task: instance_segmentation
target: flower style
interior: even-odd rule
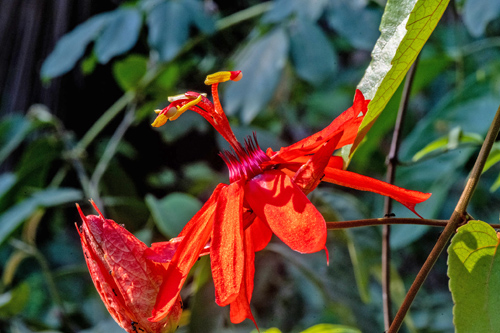
[[[206,244],[210,242],[210,255],[217,305],[224,306],[230,304],[230,318],[233,323],[238,323],[248,318],[255,322],[249,305],[253,290],[254,254],[266,246],[274,233],[292,249],[302,253],[312,253],[325,249],[326,235],[326,225],[323,217],[305,195],[311,191],[323,180],[363,190],[367,190],[389,196],[401,202],[414,212],[414,205],[427,199],[430,194],[407,190],[367,177],[342,170],[343,164],[341,157],[331,156],[335,150],[353,142],[367,109],[369,100],[365,100],[361,92],[356,90],[353,106],[345,111],[323,130],[277,152],[268,149],[266,154],[260,149],[255,136],[247,138],[243,146],[235,137],[220,104],[217,88],[219,83],[230,80],[238,81],[242,75],[240,71],[228,72],[219,72],[208,76],[204,84],[211,85],[213,104],[202,94],[191,92],[169,98],[170,104],[162,110],[157,110],[158,116],[151,126],[158,127],[170,120],[176,120],[184,111],[191,110],[203,116],[230,144],[234,151],[223,151],[221,155],[228,167],[230,184],[219,184],[203,207],[186,225],[178,237],[182,238],[168,268],[150,321],[161,320],[172,308],[189,271]]]
[[[118,324],[129,333],[144,333],[148,332],[161,333],[172,332],[176,330],[182,311],[182,302],[179,295],[174,299],[174,303],[167,315],[158,322],[151,322],[147,320],[151,313],[161,284],[164,279],[166,270],[165,265],[153,262],[145,257],[147,253],[154,252],[124,228],[113,221],[104,218],[94,203],[92,203],[99,215],[91,215],[85,216],[77,204],[77,207],[83,222],[81,227],[78,231],[80,236],[85,259],[91,276],[95,286],[108,311]]]

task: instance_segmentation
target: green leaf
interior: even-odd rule
[[[113,64],[113,74],[115,79],[120,87],[125,91],[135,88],[140,80],[145,74],[147,70],[147,58],[141,55],[131,55],[126,58]]]
[[[0,318],[8,318],[12,317],[16,315],[22,311],[29,300],[30,293],[30,289],[27,283],[21,283],[14,289],[0,295]]]
[[[206,11],[203,6],[203,2],[199,1],[191,0],[183,0],[182,4],[192,21],[197,27],[201,31],[204,33],[209,34],[213,33],[215,30],[215,23],[214,19],[206,14]]]
[[[14,115],[9,117],[4,118],[0,124],[0,164],[21,144],[26,137],[35,127],[29,119],[24,116],[19,114]]]
[[[16,181],[17,177],[12,173],[4,173],[0,175],[0,199],[12,188]]]
[[[328,77],[334,74],[337,68],[338,59],[331,44],[321,29],[314,23],[306,19],[299,18],[291,23],[289,27],[290,37],[290,45],[291,57],[298,76],[303,79],[313,84],[320,84]]]
[[[301,332],[304,333],[362,333],[359,329],[347,326],[342,325],[326,324],[318,324],[316,325],[311,327]]]
[[[142,18],[141,14],[137,8],[129,7],[124,7],[113,11],[109,17],[104,28],[97,38],[95,44],[94,50],[99,63],[106,64],[111,58],[124,53],[131,49],[136,44],[142,23]]]
[[[371,99],[367,113],[360,127],[355,141],[350,151],[343,152],[344,158],[348,159],[354,152],[356,148],[369,130],[398,87],[423,46],[436,26],[448,4],[449,0],[442,1],[438,0],[411,0],[401,1],[389,0],[385,9],[380,27],[381,35],[372,52],[372,61],[366,71],[358,87],[367,99]]]
[[[166,1],[154,6],[148,14],[147,18],[148,30],[148,40],[150,47],[154,49],[158,52],[160,61],[168,61],[175,57],[188,38],[189,34],[189,29],[190,19],[185,10],[184,6],[179,1]]]
[[[482,172],[484,173],[494,165],[500,162],[500,142],[495,142],[493,145]]]
[[[464,133],[460,127],[456,127],[450,131],[448,135],[440,138],[430,143],[421,150],[414,155],[412,159],[413,161],[417,161],[431,154],[435,154],[442,153],[455,149],[462,145],[466,144],[470,144],[481,145],[483,141],[481,135],[474,133]]]
[[[55,49],[47,58],[42,65],[41,70],[41,77],[45,79],[53,78],[63,74],[69,71],[74,67],[76,63],[83,55],[88,44],[94,40],[112,16],[112,12],[109,12],[96,15],[85,22],[79,25],[73,30],[61,38],[56,45]]]
[[[183,193],[172,193],[159,200],[152,195],[148,194],[146,197],[146,203],[150,210],[157,227],[166,237],[174,237],[178,235],[187,222],[191,219],[202,206],[201,202],[193,196]]]
[[[378,26],[382,15],[382,11],[366,4],[360,4],[359,1],[345,0],[330,1],[330,5],[327,16],[328,23],[338,34],[347,39],[352,46],[356,48],[368,51],[372,49],[380,34],[378,30]]]
[[[322,0],[317,1],[303,0],[275,0],[272,7],[263,17],[262,20],[265,23],[277,23],[283,21],[293,14],[300,18],[307,19],[311,21],[317,21],[323,13],[325,9],[329,5],[328,1]]]
[[[497,18],[500,14],[500,2],[497,0],[467,0],[464,5],[463,10],[463,18],[465,25],[472,36],[479,37],[484,34],[487,24]]]
[[[11,207],[0,215],[0,244],[2,244],[15,229],[19,226],[36,211],[39,207],[51,207],[70,202],[76,202],[82,198],[82,193],[78,190],[70,188],[63,188],[53,189],[49,188],[36,192],[30,197]]]
[[[233,114],[239,111],[243,122],[247,124],[251,122],[254,118],[267,104],[273,95],[281,77],[282,72],[286,63],[289,46],[289,40],[283,28],[276,28],[267,34],[255,40],[241,50],[239,54],[236,56],[234,68],[243,72],[243,76],[240,81],[228,83],[224,92],[224,107],[227,114]]]
[[[466,225],[459,228],[448,249],[448,275],[450,279],[449,285],[455,305],[453,309],[456,332],[500,332],[500,317],[498,313],[500,306],[500,257],[498,252],[499,236],[491,226],[481,221],[470,221]]]

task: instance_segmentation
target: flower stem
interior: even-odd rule
[[[438,258],[459,225],[466,217],[466,209],[470,201],[478,182],[491,148],[497,137],[500,127],[500,106],[496,113],[485,140],[460,198],[453,213],[435,245],[416,277],[390,327],[389,333],[396,333],[400,328],[405,316],[418,292]]]

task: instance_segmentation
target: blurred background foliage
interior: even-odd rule
[[[223,69],[243,70],[241,82],[222,85],[223,104],[239,140],[256,131],[261,147],[278,149],[324,127],[351,104],[355,89],[369,63],[386,1],[350,0],[201,1],[197,0],[79,1],[18,1],[0,0],[0,92],[0,273],[0,331],[121,332],[105,309],[94,288],[85,265],[74,223],[79,219],[74,203],[79,202],[86,214],[94,214],[86,200],[92,197],[108,217],[125,226],[147,244],[174,237],[208,197],[217,183],[228,181],[227,169],[217,154],[224,146],[217,133],[195,113],[189,113],[159,129],[152,128],[153,110],[167,106],[167,97],[190,90],[210,92],[203,82],[205,75]],[[396,185],[433,193],[432,199],[416,208],[423,217],[448,219],[462,190],[468,172],[500,100],[500,2],[493,0],[452,1],[420,56],[413,85]],[[310,332],[333,332],[344,324],[343,332],[383,332],[380,278],[380,230],[376,227],[329,232],[330,265],[326,267],[324,254],[299,255],[276,240],[256,256],[256,275],[252,309],[261,329],[276,327],[283,332],[299,332],[317,324]],[[227,309],[216,306],[208,258],[200,259],[182,293],[186,306],[180,332],[250,332],[254,327],[250,321],[232,326]],[[452,303],[443,255],[420,292],[403,329],[408,332],[452,332]],[[393,303],[398,305],[441,230],[422,226],[397,226],[392,231]],[[324,184],[310,196],[329,222],[383,216],[383,197]],[[400,87],[356,153],[348,169],[383,180],[386,157],[401,93]],[[500,145],[495,147],[469,210],[470,215],[492,223],[498,221]],[[402,205],[393,210],[398,217],[413,217]]]

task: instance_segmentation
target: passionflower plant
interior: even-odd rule
[[[95,204],[91,202],[99,215],[85,215],[77,204],[82,221],[82,226],[78,229],[86,262],[93,282],[108,311],[116,322],[129,333],[160,333],[175,332],[182,313],[182,303],[180,295],[176,296],[173,305],[166,314],[155,323],[147,320],[152,311],[161,285],[166,276],[166,267],[169,263],[156,263],[145,256],[155,254],[154,250],[150,249],[122,226],[109,219],[105,219]],[[176,241],[162,247],[162,253],[165,262],[169,261],[171,255],[175,252]]]
[[[186,225],[179,236],[181,240],[167,268],[150,320],[154,322],[163,319],[175,306],[177,297],[190,269],[209,242],[212,274],[214,281],[216,303],[221,306],[230,305],[230,318],[233,323],[238,323],[248,318],[255,322],[249,306],[253,290],[254,264],[255,252],[265,248],[274,233],[293,250],[303,253],[312,253],[325,249],[326,235],[326,224],[323,217],[306,196],[322,181],[326,181],[362,190],[366,190],[389,196],[399,201],[413,211],[416,204],[426,200],[430,194],[407,190],[364,176],[342,170],[343,164],[341,157],[331,156],[335,150],[353,142],[367,109],[368,102],[360,91],[356,91],[353,106],[345,111],[323,130],[277,152],[269,148],[265,153],[258,145],[256,136],[246,138],[243,145],[236,139],[222,108],[218,95],[218,84],[229,80],[238,81],[242,75],[240,71],[229,72],[219,72],[208,76],[204,84],[211,85],[213,103],[203,94],[191,92],[169,98],[170,104],[162,110],[157,110],[158,116],[151,126],[158,127],[163,125],[169,120],[173,121],[189,109],[205,118],[230,144],[232,151],[224,151],[220,154],[229,169],[229,184],[219,184],[203,207]],[[153,260],[160,261],[157,255]]]

